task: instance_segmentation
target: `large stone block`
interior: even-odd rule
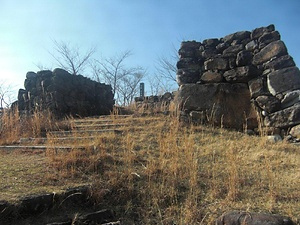
[[[252,52],[248,51],[244,51],[244,50],[240,52],[237,55],[236,61],[236,65],[240,67],[241,66],[251,65],[253,56]]]
[[[216,221],[216,225],[295,225],[291,219],[287,217],[278,215],[262,213],[248,212],[231,211],[219,217]]]
[[[271,96],[261,95],[256,98],[256,102],[257,102],[260,108],[268,113],[271,113],[280,110],[280,100],[273,96]]]
[[[209,48],[213,48],[217,46],[219,43],[220,42],[219,39],[215,38],[211,38],[213,39],[207,39],[203,40],[202,44]]]
[[[223,75],[226,80],[227,81],[231,83],[246,83],[255,77],[259,76],[259,72],[256,67],[252,66],[244,66],[242,67],[237,67],[233,69],[226,71]]]
[[[292,90],[300,89],[300,72],[298,68],[296,67],[288,67],[290,68],[286,68],[278,70],[277,70],[268,74],[267,79],[268,88],[270,92],[274,95],[288,91],[294,91]]]
[[[251,33],[251,39],[257,39],[261,36],[266,33],[269,33],[275,30],[275,26],[272,24],[266,27],[262,27],[254,29]]]
[[[297,90],[293,91],[286,93],[281,101],[281,107],[284,108],[282,109],[287,108],[294,105],[295,104],[300,103],[300,90]]]
[[[260,44],[262,44],[266,45],[274,41],[280,40],[280,35],[278,31],[274,31],[272,32],[263,34],[258,40]]]
[[[223,54],[235,53],[236,54],[241,51],[242,51],[244,47],[242,44],[238,44],[236,45],[230,46],[226,49],[223,51]]]
[[[256,121],[256,116],[250,103],[250,95],[248,87],[246,84],[236,84],[220,83],[218,84],[187,84],[181,86],[178,92],[178,103],[180,110],[188,112],[195,111],[204,112],[209,121],[210,122],[220,126],[230,127],[237,129],[241,129],[245,126],[247,122],[251,121],[251,124],[247,124],[248,128],[257,126]]]
[[[176,76],[176,80],[179,85],[187,84],[188,83],[195,83],[200,80],[200,74],[199,70],[183,69],[179,69],[177,72]]]
[[[295,63],[293,59],[290,55],[285,55],[280,57],[279,57],[265,63],[264,66],[265,69],[269,69],[273,71],[280,69],[287,68],[287,67],[291,67],[295,66]]]
[[[220,74],[221,73],[208,71],[204,73],[201,77],[201,81],[205,83],[219,83],[223,81],[223,76]]]
[[[250,34],[252,34],[248,31],[238,31],[240,32],[236,32],[232,34],[226,35],[223,39],[224,42],[226,43],[230,43],[234,40],[241,40],[245,39],[250,38]]]
[[[227,70],[229,68],[228,59],[220,57],[215,57],[217,58],[213,58],[208,60],[204,62],[204,66],[205,70]]]
[[[264,122],[265,126],[276,127],[281,128],[285,128],[293,126],[300,124],[300,104],[297,104],[293,106],[276,112],[269,115],[265,117]]]
[[[256,40],[251,40],[250,42],[245,45],[245,49],[249,51],[253,51],[258,48],[258,44]]]
[[[261,77],[254,79],[249,81],[248,84],[251,96],[251,98],[255,98],[259,96],[259,95],[263,95],[265,93],[264,86],[265,82],[263,78]]]
[[[300,139],[300,125],[297,125],[293,127],[292,128],[289,133],[294,137]]]
[[[282,41],[278,40],[280,41],[275,41],[269,44],[261,50],[261,51],[254,55],[253,60],[253,64],[256,65],[262,64],[266,62],[274,57],[277,57],[288,54],[287,53],[287,49],[285,45]]]
[[[192,59],[195,55],[196,51],[201,45],[201,43],[200,42],[192,41],[184,41],[186,42],[182,42],[181,45],[180,50],[179,48],[178,54],[179,54],[181,58],[192,57]]]

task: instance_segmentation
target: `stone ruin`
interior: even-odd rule
[[[53,72],[48,70],[40,71],[36,73],[32,72],[28,72],[24,83],[25,89],[20,89],[18,95],[18,99],[16,103],[20,112],[32,112],[35,110],[50,110],[54,115],[59,117],[72,116],[80,117],[100,115],[110,114],[113,108],[114,100],[111,86],[91,80],[81,75],[73,75],[62,69],[54,69]]]
[[[179,52],[180,58],[177,64],[177,81],[180,86],[178,93],[178,106],[181,111],[181,118],[187,120],[200,123],[210,122],[220,126],[242,130],[264,127],[268,130],[285,130],[300,124],[300,72],[288,52],[284,42],[280,40],[280,35],[273,25],[248,31],[242,31],[231,34],[219,39],[215,38],[203,40],[202,42],[190,41],[182,42]]]
[[[133,100],[135,100],[135,107],[136,107],[138,111],[149,111],[153,112],[158,111],[162,111],[165,113],[170,110],[169,109],[170,104],[174,99],[174,93],[167,92],[162,95],[156,95],[140,97],[137,97]]]

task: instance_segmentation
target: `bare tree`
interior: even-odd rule
[[[122,105],[130,103],[136,93],[137,85],[141,81],[145,74],[145,70],[140,66],[134,67],[127,67],[125,64],[126,59],[132,55],[131,51],[126,51],[122,53],[110,58],[106,58],[100,61],[96,59],[91,66],[94,74],[94,79],[100,82],[102,78],[107,83],[111,85],[112,87],[113,94],[116,99],[118,103]]]
[[[9,108],[11,104],[15,99],[12,97],[15,90],[14,89],[11,85],[7,85],[4,81],[0,81],[0,109],[7,108]]]
[[[87,51],[83,54],[81,50],[78,46],[74,47],[76,46],[71,47],[71,45],[67,43],[54,40],[53,42],[54,44],[54,48],[55,52],[53,53],[49,52],[51,55],[56,61],[60,67],[64,69],[70,73],[74,75],[77,75],[84,72],[85,67],[89,64],[89,61],[94,53],[96,52],[96,48],[92,47]]]
[[[173,49],[171,54],[169,57],[163,56],[159,57],[155,66],[157,73],[156,73],[158,77],[163,78],[163,79],[172,83],[176,83],[176,75],[177,69],[176,64],[179,59],[179,57],[176,49],[173,44]]]
[[[151,95],[161,95],[167,92],[170,92],[177,88],[177,84],[176,84],[173,82],[171,82],[167,79],[162,78],[161,75],[155,74],[153,75],[147,79],[149,84],[150,90]]]
[[[117,98],[121,100],[122,100],[122,105],[128,105],[131,103],[138,93],[138,84],[140,83],[144,76],[144,73],[133,73],[135,74],[131,74],[122,78],[119,87],[118,85],[118,89],[117,93],[119,97]]]

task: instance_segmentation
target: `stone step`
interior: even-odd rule
[[[73,143],[77,141],[83,141],[88,140],[92,141],[100,137],[98,136],[78,137],[75,137],[69,136],[71,137],[66,137],[48,138],[20,138],[19,143],[20,145],[33,144],[43,144],[51,142],[54,143],[59,144],[57,143],[62,143],[67,144],[65,143],[71,142]]]
[[[116,127],[122,127],[127,125],[123,123],[117,124],[109,124],[105,123],[107,124],[75,124],[74,128],[78,130],[88,130],[92,129],[95,130],[102,129],[106,129]]]
[[[112,133],[119,134],[123,132],[122,130],[118,129],[105,129],[101,130],[79,130],[61,131],[52,131],[47,133],[50,135],[64,137],[74,136],[79,135],[89,135],[89,136],[97,134],[106,133]]]
[[[89,146],[54,146],[48,145],[50,146],[44,145],[8,145],[6,146],[0,146],[0,151],[6,151],[23,150],[45,150],[49,149],[56,150],[64,150],[79,149],[83,150],[87,148]]]
[[[133,115],[120,115],[116,116],[107,116],[93,117],[89,117],[81,119],[75,119],[71,120],[72,122],[79,123],[100,123],[111,122],[115,122],[121,120],[126,119],[131,117],[131,119],[139,119],[136,117],[131,116]]]

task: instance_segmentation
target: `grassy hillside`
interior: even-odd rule
[[[51,146],[59,145],[54,140],[48,142],[49,149],[45,152],[1,152],[0,163],[0,199],[14,201],[20,195],[50,191],[58,191],[70,186],[85,184],[93,184],[93,196],[95,203],[99,204],[116,211],[118,218],[128,224],[213,224],[214,220],[224,212],[229,210],[238,209],[249,211],[259,211],[275,213],[289,216],[299,223],[300,207],[300,146],[284,143],[273,144],[267,143],[265,137],[249,136],[242,133],[206,126],[198,126],[186,127],[182,126],[175,117],[169,116],[123,117],[111,116],[112,124],[121,124],[122,133],[107,133],[99,135],[92,143],[88,138],[70,142],[74,149],[67,151],[58,151],[52,150]],[[73,120],[67,121],[72,128]],[[85,149],[76,149],[80,145]]]

